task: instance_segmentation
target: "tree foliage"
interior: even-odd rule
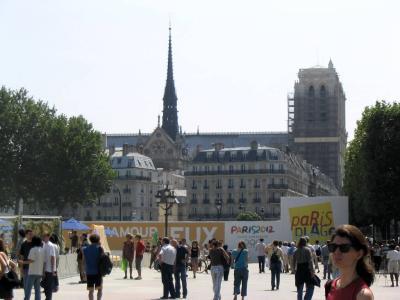
[[[91,125],[81,116],[68,118],[63,115],[57,115],[55,108],[49,108],[47,104],[29,97],[26,90],[12,91],[3,87],[0,91],[0,206],[15,206],[22,198],[24,203],[31,204],[35,203],[43,209],[54,209],[59,213],[67,205],[73,206],[94,200],[108,190],[114,175],[101,144],[101,134],[93,129]]]
[[[350,212],[351,222],[360,225],[376,224],[382,227],[391,220],[398,220],[400,213],[400,207],[397,200],[400,194],[400,105],[397,103],[390,104],[383,101],[377,102],[374,106],[366,108],[363,113],[362,118],[357,124],[354,138],[350,143],[347,149],[345,167],[344,189],[350,200]]]
[[[263,219],[257,213],[253,212],[243,212],[239,214],[238,214],[236,219],[238,220],[236,221],[260,221]]]

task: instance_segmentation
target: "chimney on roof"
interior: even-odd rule
[[[258,142],[255,140],[251,142],[250,145],[251,150],[258,150],[259,144],[258,146]]]
[[[112,156],[115,152],[115,145],[114,144],[110,146],[109,149],[109,155]]]
[[[125,156],[129,153],[135,152],[134,151],[134,146],[132,145],[127,144],[123,144],[122,151],[123,149],[122,153],[124,157]]]

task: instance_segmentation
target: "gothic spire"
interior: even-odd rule
[[[172,52],[171,29],[171,24],[169,27],[169,37],[168,58],[167,77],[164,95],[163,100],[163,112],[162,127],[173,140],[175,140],[178,133],[178,127],[177,102],[177,98],[174,84],[173,71]]]

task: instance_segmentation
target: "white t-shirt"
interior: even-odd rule
[[[266,246],[265,243],[261,242],[260,242],[258,243],[257,243],[255,248],[257,256],[265,256],[265,250]]]
[[[388,250],[387,256],[386,256],[389,261],[400,261],[400,253],[396,250],[390,250],[389,252]]]
[[[170,265],[174,265],[175,264],[176,254],[176,250],[172,245],[168,244],[166,245],[165,245],[161,248],[160,255],[162,262]]]
[[[56,246],[52,243],[49,240],[46,244],[45,242],[43,247],[44,253],[45,272],[51,273],[56,271]],[[51,261],[51,257],[54,257],[54,264],[52,269]]]
[[[33,247],[29,252],[28,259],[33,261],[33,262],[29,264],[28,275],[38,275],[42,276],[43,274],[44,260],[44,251],[42,247]]]

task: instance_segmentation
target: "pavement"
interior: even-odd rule
[[[159,299],[162,294],[161,274],[153,269],[143,268],[142,280],[124,280],[122,271],[118,268],[114,268],[111,275],[104,277],[104,283],[103,300],[152,300]],[[296,289],[294,283],[294,275],[288,274],[281,274],[281,280],[280,289],[272,291],[270,283],[271,278],[270,273],[267,269],[265,274],[258,274],[258,264],[249,264],[248,296],[244,299],[254,300],[279,299],[279,300],[296,299]],[[188,276],[188,300],[213,300],[212,284],[211,275],[204,273],[198,274],[196,279],[193,278],[192,272]],[[86,284],[78,284],[79,278],[80,277],[76,276],[60,280],[60,291],[52,295],[54,300],[74,300],[87,299]],[[396,300],[400,299],[400,287],[390,287],[390,281],[389,276],[378,275],[372,289],[375,299]],[[233,299],[233,272],[231,271],[228,282],[222,282],[222,299]],[[313,300],[324,300],[324,287],[315,289]],[[23,299],[23,291],[20,289],[15,291],[15,300]],[[134,277],[136,277],[135,269],[134,271]],[[322,280],[323,285],[326,280]],[[34,296],[32,293],[32,300]],[[44,294],[42,296],[44,300]]]

